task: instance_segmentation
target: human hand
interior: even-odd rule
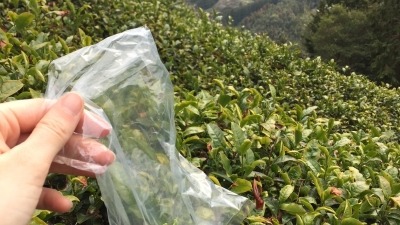
[[[0,104],[0,224],[14,225],[27,224],[36,208],[60,212],[67,212],[73,204],[56,190],[42,187],[48,173],[61,173],[79,175],[93,175],[93,173],[76,169],[63,164],[53,163],[54,159],[61,149],[65,157],[80,160],[85,160],[76,150],[83,151],[90,156],[94,163],[101,165],[109,165],[114,161],[115,155],[104,146],[93,140],[84,139],[81,135],[73,134],[78,133],[85,116],[82,97],[74,93],[68,93],[55,102],[51,102],[40,99],[24,100]],[[95,122],[90,130],[102,135],[107,135],[111,128]]]

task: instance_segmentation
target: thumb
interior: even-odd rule
[[[20,147],[24,148],[25,154],[34,159],[39,159],[43,162],[50,164],[55,156],[71,137],[83,113],[83,100],[77,93],[67,93],[58,100],[43,117],[36,126],[26,141],[22,143]]]

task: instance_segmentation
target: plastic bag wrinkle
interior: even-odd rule
[[[145,28],[137,28],[109,37],[95,45],[87,47],[55,60],[50,67],[48,87],[46,93],[47,98],[56,99],[68,91],[74,91],[83,96],[90,112],[110,122],[112,128],[108,136],[99,140],[115,152],[117,160],[103,173],[96,176],[107,209],[110,224],[125,225],[147,224],[152,225],[231,225],[240,224],[251,207],[251,203],[246,199],[212,183],[203,172],[189,163],[175,148],[176,133],[174,119],[174,98],[173,87],[166,69],[159,58],[156,46],[149,30]],[[63,163],[82,169],[98,172],[100,168],[94,168],[91,164],[79,163],[60,157]],[[85,131],[81,134],[85,137]]]

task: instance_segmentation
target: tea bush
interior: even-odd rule
[[[296,46],[288,45],[278,45],[262,35],[253,35],[249,32],[222,26],[220,16],[191,8],[179,1],[169,0],[162,1],[150,0],[133,1],[125,0],[97,0],[88,2],[81,0],[54,1],[36,0],[5,0],[0,5],[0,102],[27,98],[40,97],[46,86],[48,65],[52,60],[124,30],[140,26],[147,26],[153,33],[161,58],[169,71],[175,87],[175,120],[177,128],[177,149],[196,166],[205,171],[213,182],[249,198],[254,201],[256,208],[245,220],[243,224],[397,224],[400,220],[400,181],[399,177],[400,149],[400,90],[386,86],[379,86],[356,74],[344,75],[346,68],[338,68],[334,62],[323,63],[320,58],[304,58]],[[46,185],[59,188],[75,202],[73,212],[61,215],[46,211],[37,211],[30,224],[107,224],[107,215],[95,180],[84,177],[63,176],[53,174],[48,177]]]

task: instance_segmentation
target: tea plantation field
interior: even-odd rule
[[[384,84],[378,85],[357,74],[344,76],[342,68],[338,68],[334,62],[323,63],[320,58],[304,58],[295,45],[278,45],[264,36],[252,34],[246,31],[222,26],[220,16],[192,9],[179,0],[95,0],[91,1],[75,0],[4,0],[0,5],[0,102],[39,97],[46,89],[48,64],[54,59],[128,29],[145,26],[150,29],[155,39],[161,58],[169,72],[175,88],[175,122],[177,130],[177,149],[182,155],[207,174],[214,183],[251,199],[255,207],[243,223],[255,225],[268,224],[400,224],[400,219],[400,90]],[[46,211],[37,211],[30,224],[108,224],[106,211],[95,179],[51,174],[47,179],[46,186],[58,188],[75,202],[73,211],[62,215]]]

